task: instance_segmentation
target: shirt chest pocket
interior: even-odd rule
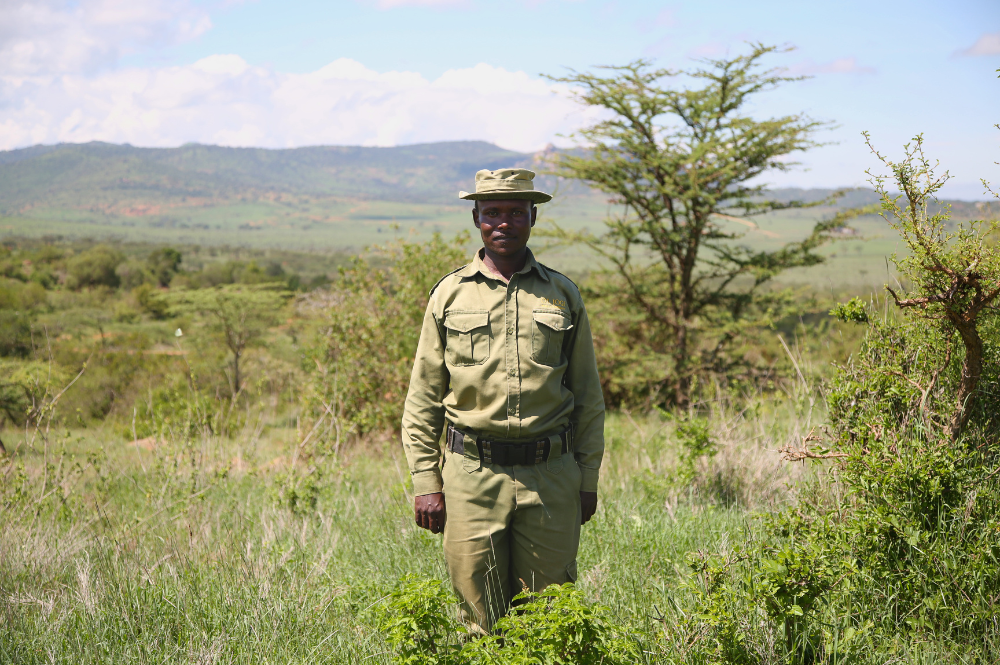
[[[489,323],[489,312],[484,310],[450,310],[445,312],[444,325],[447,331],[445,360],[448,364],[454,366],[469,366],[483,364],[489,357],[492,332]]]
[[[555,310],[537,310],[532,313],[533,318],[532,333],[532,360],[537,363],[548,366],[558,366],[562,361],[562,354],[564,339],[567,332],[573,327],[569,316],[561,311]]]

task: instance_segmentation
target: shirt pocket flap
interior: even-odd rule
[[[536,323],[558,332],[563,332],[569,330],[573,327],[569,316],[559,311],[533,311],[533,317]]]
[[[489,311],[449,311],[445,313],[444,327],[460,333],[467,333],[479,328],[489,325]]]

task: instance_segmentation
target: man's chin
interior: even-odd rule
[[[515,241],[505,242],[493,242],[490,247],[491,252],[500,256],[507,257],[516,256],[524,250],[526,246]]]

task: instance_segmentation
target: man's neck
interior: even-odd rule
[[[507,282],[509,282],[512,276],[523,269],[527,262],[528,252],[527,247],[516,255],[511,257],[500,256],[492,253],[484,248],[483,253],[483,262],[489,270]]]

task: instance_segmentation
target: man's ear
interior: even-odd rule
[[[537,215],[538,211],[537,207],[532,203],[531,210],[531,227],[534,227],[537,219]]]
[[[472,214],[474,226],[478,229],[480,228],[479,213],[478,204],[477,202],[472,210]]]

